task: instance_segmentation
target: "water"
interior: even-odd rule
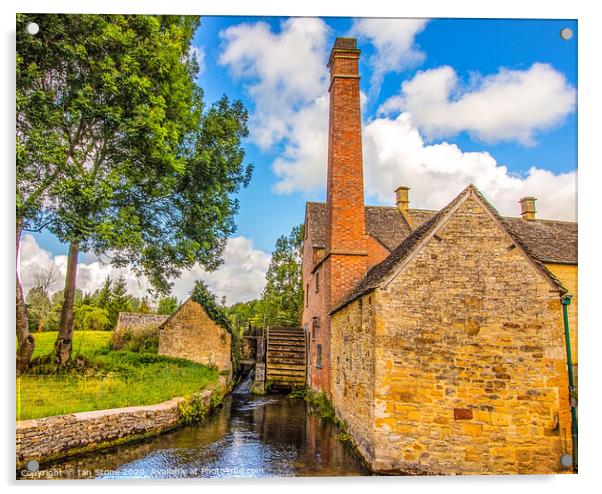
[[[249,391],[253,376],[243,383],[224,401],[224,406],[201,424],[185,427],[140,443],[121,446],[44,466],[40,477],[69,478],[135,479],[164,478],[231,477],[312,476],[368,475],[367,471],[349,447],[336,439],[336,427],[321,421],[319,417],[308,412],[306,403],[301,399],[290,398],[284,395],[252,396]]]

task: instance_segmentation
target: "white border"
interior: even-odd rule
[[[205,481],[178,481],[176,489],[213,490],[260,490],[266,492],[305,492],[318,488],[336,491],[342,488],[346,490],[388,489],[397,493],[413,491],[501,493],[541,490],[565,493],[595,485],[600,441],[600,427],[597,420],[600,415],[600,390],[595,386],[601,327],[596,309],[596,291],[600,274],[599,210],[600,206],[597,200],[602,162],[600,150],[600,94],[602,83],[598,49],[602,44],[602,21],[593,1],[523,0],[506,0],[495,2],[467,0],[418,0],[414,1],[354,0],[333,3],[322,0],[305,0],[298,2],[255,0],[190,1],[168,0],[106,0],[94,2],[83,0],[21,0],[2,3],[2,78],[2,158],[3,212],[0,216],[4,235],[2,300],[6,379],[2,381],[4,393],[2,451],[2,467],[7,483],[13,477],[14,451],[14,382],[11,377],[14,342],[14,312],[12,300],[14,292],[14,170],[14,48],[15,12],[158,13],[220,15],[351,16],[517,18],[557,18],[578,19],[579,57],[579,166],[580,280],[580,322],[582,343],[580,347],[580,474],[576,476],[471,477],[317,479],[296,479]],[[128,486],[153,491],[164,490],[169,482],[110,482],[110,489],[125,490]],[[66,482],[20,485],[19,488],[64,491]],[[107,484],[85,481],[85,489],[107,489]],[[78,489],[82,490],[81,482],[69,482]]]

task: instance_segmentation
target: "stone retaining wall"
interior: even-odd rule
[[[170,430],[180,424],[182,418],[180,407],[188,401],[183,398],[178,397],[156,405],[120,408],[76,413],[37,419],[18,421],[16,427],[16,461],[18,469],[32,459],[40,463],[62,457],[103,448],[142,437],[156,434]],[[217,384],[198,393],[203,406],[210,409],[213,395],[220,398],[228,391],[228,383],[225,376],[220,376]]]

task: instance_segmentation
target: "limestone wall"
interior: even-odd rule
[[[231,337],[230,333],[215,323],[206,313],[202,306],[190,298],[178,310],[159,330],[159,345],[158,354],[186,359],[206,365],[213,365],[224,371],[232,371],[231,350]]]
[[[116,330],[129,330],[133,332],[150,329],[156,329],[168,319],[169,315],[144,314],[124,312],[120,312],[117,320]]]
[[[571,335],[571,346],[573,363],[576,369],[578,362],[578,269],[577,265],[555,264],[546,264],[546,266],[561,282],[573,297],[571,303],[568,307],[569,320],[569,324]]]
[[[183,398],[179,397],[156,405],[131,407],[76,413],[30,420],[18,421],[16,427],[16,463],[19,468],[31,460],[42,462],[84,451],[89,451],[109,446],[117,442],[141,436],[154,434],[173,428],[179,423],[181,416],[179,406],[187,401]],[[210,407],[212,394],[218,393],[222,397],[228,388],[225,376],[220,376],[219,383],[215,386],[199,392],[199,396],[203,406]]]
[[[376,347],[376,386],[375,420],[378,467],[449,473],[478,474],[552,473],[561,471],[559,458],[570,446],[569,410],[561,312],[559,295],[479,205],[470,198],[428,244],[378,297]]]
[[[355,301],[344,310],[334,314],[331,321],[332,341],[332,367],[331,384],[332,402],[337,416],[345,421],[353,437],[354,444],[365,458],[372,458],[374,454],[373,404],[374,400],[374,318],[373,305],[368,305],[368,300],[372,301],[372,296],[368,295],[362,299]]]
[[[571,450],[570,416],[561,309],[558,292],[472,197],[466,201],[449,221],[408,263],[389,284],[373,291],[371,304],[364,295],[362,311],[374,314],[374,383],[372,452],[368,451],[366,459],[376,471],[458,474],[534,474],[562,472],[558,458]],[[364,368],[365,353],[357,301],[333,315],[333,355],[350,355],[334,373],[333,382],[344,377],[355,385],[367,384]],[[356,443],[361,444],[370,420],[370,412],[362,415],[351,386],[344,397],[336,390],[332,397],[337,414],[348,422]]]

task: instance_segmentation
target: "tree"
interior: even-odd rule
[[[138,312],[142,314],[149,314],[153,312],[153,311],[150,305],[147,297],[146,296],[141,299],[140,304],[137,311]]]
[[[78,330],[95,331],[105,330],[109,323],[108,310],[86,303],[78,304],[74,309],[74,323]]]
[[[103,285],[96,295],[95,300],[95,305],[108,310],[111,304],[113,296],[112,289],[112,281],[108,275]]]
[[[108,312],[109,321],[111,329],[114,329],[117,323],[119,312],[127,312],[132,310],[131,303],[131,297],[128,293],[127,288],[127,283],[124,276],[121,274],[114,284],[112,294],[112,298]]]
[[[157,314],[172,315],[176,311],[179,306],[178,298],[174,296],[172,297],[167,296],[161,298],[158,303],[157,308]]]
[[[64,364],[70,359],[73,328],[73,312],[78,256],[80,251],[109,256],[116,267],[130,264],[136,272],[146,275],[157,290],[167,291],[169,280],[197,262],[207,269],[215,269],[220,263],[225,240],[234,230],[233,218],[238,203],[229,196],[250,180],[251,168],[242,166],[244,155],[239,141],[247,135],[247,113],[240,102],[231,103],[225,97],[209,109],[204,108],[201,90],[193,84],[198,65],[190,53],[190,42],[199,22],[197,17],[176,16],[94,15],[26,15],[18,18],[17,50],[23,73],[30,87],[35,87],[53,119],[46,122],[54,153],[44,152],[47,161],[61,164],[61,173],[52,183],[42,209],[49,222],[48,227],[60,240],[69,243],[65,296],[55,354],[57,363]],[[37,38],[23,34],[25,22],[36,21],[42,27]],[[21,85],[18,72],[17,86]]]
[[[55,265],[53,264],[45,268],[42,268],[36,271],[33,276],[34,280],[34,285],[30,290],[27,296],[26,303],[27,313],[31,328],[37,332],[41,332],[48,316],[52,308],[50,300],[50,290],[56,281],[58,276],[58,272]]]
[[[303,240],[303,224],[293,228],[288,236],[281,236],[277,241],[266,276],[266,286],[262,295],[264,318],[267,324],[277,325],[298,326],[301,320],[303,297],[303,292],[301,266],[301,252]]]
[[[30,329],[40,333],[52,309],[51,301],[48,295],[41,287],[35,286],[29,290],[26,300],[27,313],[29,320]]]
[[[264,328],[269,325],[300,326],[303,300],[303,293],[301,264],[302,246],[304,234],[302,224],[293,228],[288,236],[281,236],[277,241],[266,276],[266,285],[260,299],[235,304],[227,310],[233,327],[241,335],[249,326]]]
[[[51,60],[51,52],[46,53],[43,38],[27,35],[24,30],[29,17],[23,14],[17,14],[16,93],[16,253],[18,262],[20,241],[23,231],[41,231],[48,223],[48,218],[43,205],[49,201],[49,193],[52,185],[63,177],[66,170],[70,147],[55,130],[61,123],[61,112],[59,106],[54,103],[56,92],[51,89],[56,84],[56,80],[52,75],[52,68],[57,60]],[[16,277],[16,330],[18,343],[16,363],[18,376],[27,368],[34,350],[35,340],[29,331],[27,314],[22,286],[17,270]],[[38,53],[35,58],[27,54]]]

